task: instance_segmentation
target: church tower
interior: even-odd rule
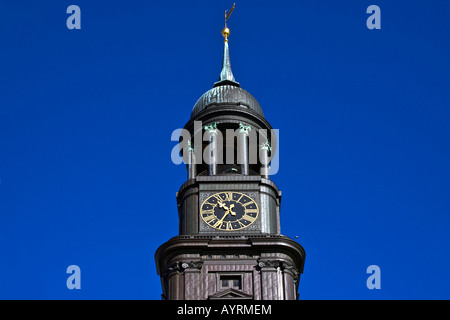
[[[155,253],[156,267],[162,286],[162,299],[173,300],[240,299],[269,300],[298,300],[298,287],[305,259],[305,252],[301,245],[280,233],[280,210],[281,192],[269,176],[270,162],[275,152],[276,137],[257,100],[236,81],[231,70],[228,39],[230,31],[225,25],[235,5],[225,16],[223,63],[219,78],[212,88],[201,96],[196,103],[180,137],[180,150],[187,165],[187,180],[180,188],[176,195],[179,215],[179,234],[161,245]]]

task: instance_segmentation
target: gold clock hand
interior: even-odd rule
[[[233,212],[232,209],[234,206],[234,204],[231,204],[228,210],[233,216],[236,215],[236,212]]]
[[[233,216],[237,214],[236,213],[232,211],[232,209],[235,205],[236,204],[231,204],[229,207],[227,206],[222,202],[218,202],[219,207],[225,209],[226,211],[227,212],[232,214]]]
[[[221,208],[225,208],[227,211],[228,209],[223,202],[218,202],[219,207]]]
[[[216,227],[220,226],[223,222],[223,221],[229,212],[230,211],[226,211],[224,215],[219,221],[214,224],[214,227]]]
[[[229,206],[227,206],[221,202],[219,203],[219,207],[224,209],[228,211],[229,210],[231,210],[227,207]]]

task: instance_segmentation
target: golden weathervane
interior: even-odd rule
[[[224,41],[226,42],[229,40],[227,39],[230,33],[230,31],[227,27],[227,21],[229,18],[235,7],[235,3],[233,3],[233,5],[230,10],[225,10],[225,27],[221,32],[225,39]]]

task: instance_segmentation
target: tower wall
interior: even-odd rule
[[[304,251],[298,243],[284,236],[242,236],[238,238],[223,236],[179,236],[171,239],[159,248],[156,255],[159,262],[158,271],[161,275],[163,291],[162,298],[172,300],[187,300],[228,299],[281,300],[297,300],[297,292],[300,276],[303,269]],[[229,279],[235,281],[234,286],[230,283],[222,284]]]

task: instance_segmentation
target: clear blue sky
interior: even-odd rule
[[[221,68],[223,13],[233,1],[172,1],[32,0],[0,2],[0,299],[160,299],[161,290],[153,256],[157,247],[179,232],[175,194],[186,178],[185,167],[171,163],[171,132],[185,125],[195,101],[216,82]],[[299,239],[307,254],[299,291],[302,299],[450,299],[450,30],[448,1],[330,1],[244,1],[239,1],[229,22],[231,63],[235,79],[259,101],[269,122],[280,131],[280,172],[272,178],[283,192],[281,211],[282,234]],[[73,3],[81,8],[81,30],[66,29],[66,8]],[[81,290],[66,289],[66,267],[74,264],[81,267]],[[366,28],[367,7],[373,3],[381,7],[381,31]],[[381,268],[381,290],[368,290],[366,268],[375,264]]]

